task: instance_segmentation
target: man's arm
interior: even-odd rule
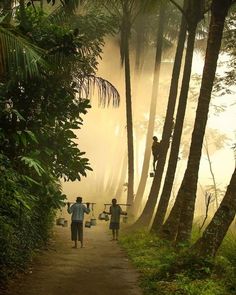
[[[103,213],[111,215],[111,206],[109,209],[109,212],[108,212],[104,210]]]
[[[120,208],[120,215],[127,215],[127,212],[123,211],[121,207]]]
[[[90,203],[86,203],[87,207],[84,205],[83,208],[84,212],[87,214],[91,213],[90,212],[90,208],[89,207]]]
[[[70,203],[68,201],[67,206],[67,211],[70,215],[72,212],[72,207],[70,207]]]

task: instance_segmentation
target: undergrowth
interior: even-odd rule
[[[120,242],[123,247],[134,264],[139,270],[141,274],[141,285],[145,295],[209,295],[227,295],[236,294],[236,241],[232,233],[227,236],[215,260],[207,259],[201,259],[193,255],[186,249],[184,249],[177,253],[173,247],[168,242],[161,240],[154,235],[145,231],[139,231],[134,233],[121,236]]]

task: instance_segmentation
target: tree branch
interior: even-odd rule
[[[186,19],[186,23],[189,24],[189,19],[187,14],[183,7],[181,7],[177,2],[176,4],[175,0],[169,0],[175,7],[176,5],[176,7],[182,14],[185,18]]]

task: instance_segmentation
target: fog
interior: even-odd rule
[[[109,203],[115,195],[119,202],[126,202],[126,198],[127,168],[127,155],[124,80],[124,72],[120,65],[119,47],[116,40],[108,39],[105,45],[103,54],[99,66],[97,75],[106,79],[116,87],[120,94],[120,104],[119,108],[108,107],[104,108],[99,107],[96,97],[91,98],[92,107],[84,117],[83,127],[76,133],[78,137],[77,142],[81,150],[86,152],[86,156],[90,161],[93,171],[87,173],[87,177],[82,178],[80,182],[63,182],[63,190],[69,201],[74,201],[78,195],[82,196],[84,201],[94,202],[98,203],[98,210],[102,210],[104,203]],[[233,171],[235,163],[232,145],[235,140],[234,120],[236,113],[236,108],[233,104],[234,99],[233,94],[228,96],[214,98],[209,117],[207,132],[207,139],[210,158],[217,183],[221,189],[225,189]],[[133,67],[132,74],[132,91],[134,138],[134,153],[135,186],[134,193],[136,191],[141,173],[149,111],[152,85],[152,76],[154,61],[154,50],[145,55],[143,66],[140,77],[136,74]],[[181,152],[174,185],[172,203],[185,170],[196,107],[196,100],[189,98],[185,122],[186,128],[183,135]],[[162,62],[161,77],[157,106],[156,125],[154,134],[160,139],[166,110],[169,86],[171,78],[172,63],[169,58]],[[199,176],[199,184],[196,214],[204,214],[205,209],[204,196],[207,186],[212,185],[209,163],[203,150]],[[194,54],[192,73],[202,74],[203,58],[201,54]],[[148,195],[153,178],[148,177],[144,198],[144,203]],[[227,109],[221,113],[215,114],[216,105],[220,107],[223,103]],[[135,57],[131,52],[131,63],[134,64]],[[194,81],[191,86],[199,90]],[[211,211],[215,210],[214,204],[212,204]],[[152,163],[150,163],[150,173],[152,170]],[[224,143],[222,139],[222,133],[225,138]]]

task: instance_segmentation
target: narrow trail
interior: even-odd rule
[[[99,295],[141,295],[142,291],[138,286],[138,274],[131,264],[128,260],[124,252],[115,241],[110,241],[111,237],[108,233],[107,226],[101,223],[96,226],[89,229],[85,228],[84,233],[84,240],[85,248],[72,249],[73,244],[70,238],[70,228],[56,227],[54,237],[47,251],[44,251],[34,259],[31,272],[22,276],[10,285],[6,294],[11,295]]]

